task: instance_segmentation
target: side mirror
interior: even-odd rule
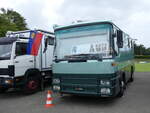
[[[118,48],[123,48],[123,32],[121,30],[117,30],[117,42]]]

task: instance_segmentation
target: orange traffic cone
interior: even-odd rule
[[[52,99],[53,101],[51,94],[53,93],[49,90],[48,90],[46,103],[45,106],[46,108],[54,106],[52,103]]]

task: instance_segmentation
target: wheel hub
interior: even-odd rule
[[[29,81],[28,86],[28,88],[32,89],[36,89],[37,87],[37,82],[35,81]]]

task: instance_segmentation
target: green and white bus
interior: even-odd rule
[[[53,91],[64,94],[87,95],[105,97],[114,97],[119,96],[119,97],[123,96],[126,86],[129,81],[133,81],[133,75],[135,67],[134,66],[134,47],[133,41],[128,34],[125,33],[114,24],[108,21],[104,21],[102,22],[83,22],[75,23],[70,25],[62,26],[54,26],[54,28],[56,39],[55,57],[55,61],[53,65]]]

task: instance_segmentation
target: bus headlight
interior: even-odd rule
[[[53,81],[54,84],[59,84],[60,83],[60,79],[56,78],[54,78]]]
[[[102,93],[100,94],[110,94],[110,88],[101,88],[100,92]]]
[[[58,91],[60,90],[60,86],[54,85],[53,88],[53,90]]]
[[[101,80],[100,83],[100,85],[106,86],[110,86],[110,81],[108,80]]]

